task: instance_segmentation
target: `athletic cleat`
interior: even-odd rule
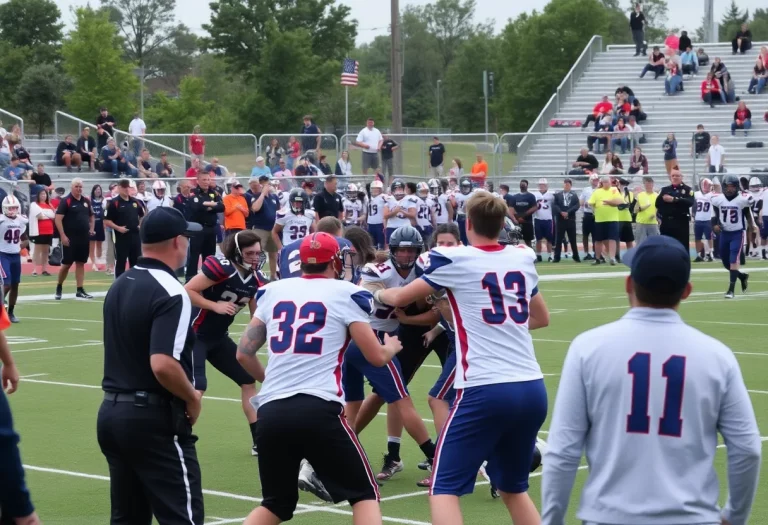
[[[425,460],[417,465],[417,467],[421,470],[427,471],[431,471],[432,464],[429,460]]]
[[[62,298],[62,287],[61,285],[57,285],[55,293],[55,300],[61,300]]]
[[[592,266],[597,266],[601,264],[604,264],[598,259],[594,259],[594,263],[593,261]]]
[[[713,262],[713,258],[711,254],[708,254],[706,257],[706,262]]]
[[[584,258],[585,261],[592,260],[595,258],[590,254],[588,253]]]
[[[493,482],[490,482],[490,494],[493,499],[498,499],[501,497],[500,493],[497,488]]]
[[[303,459],[298,480],[298,488],[302,491],[311,493],[322,500],[329,503],[333,503],[333,499],[327,491],[311,466],[306,460]]]
[[[548,450],[548,445],[543,439],[537,438],[535,447],[534,448],[534,454],[530,468],[530,472],[536,471],[543,463],[543,459],[546,455]]]
[[[733,299],[734,297],[734,292],[730,290],[725,294],[724,298],[727,299]]]
[[[17,317],[12,313],[9,313],[8,316],[11,323],[19,323],[19,321]]]
[[[695,260],[692,262],[697,263],[704,262],[704,260],[701,256],[697,256]]]
[[[743,279],[741,279],[741,283],[742,293],[746,293],[748,288],[748,284],[749,274],[745,273]]]
[[[257,445],[253,445],[251,451],[251,455],[255,457],[259,456],[258,455]]]
[[[390,459],[388,454],[385,454],[383,463],[381,471],[376,476],[377,480],[383,481],[387,481],[393,477],[396,473],[400,472],[404,469],[404,465],[403,461],[395,461]]]
[[[610,260],[610,264],[611,266],[615,266],[616,264],[616,259],[612,258]]]
[[[84,289],[79,289],[76,294],[76,298],[81,299],[93,299],[93,296],[87,293]]]
[[[417,486],[424,488],[430,488],[431,486],[431,475],[422,480],[417,482]]]

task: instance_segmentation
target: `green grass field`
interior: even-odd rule
[[[96,414],[102,398],[102,297],[88,302],[37,297],[54,293],[51,279],[24,277],[21,290],[24,298],[15,311],[22,321],[7,332],[23,381],[11,400],[32,496],[42,519],[47,525],[94,525],[108,523],[109,512],[108,468],[96,441]],[[257,459],[250,457],[250,436],[239,402],[239,388],[208,366],[209,386],[196,432],[205,494],[206,524],[239,523],[257,503],[260,495]],[[749,293],[726,303],[722,298],[728,276],[719,264],[695,265],[693,296],[680,308],[684,319],[696,327],[725,341],[737,353],[763,434],[768,434],[768,351],[764,343],[767,323],[761,313],[768,300],[768,265],[750,262],[747,268],[752,271]],[[539,287],[552,312],[551,327],[535,332],[536,353],[546,377],[550,403],[554,401],[562,365],[570,340],[582,331],[619,318],[627,308],[620,268],[592,268],[565,260],[558,265],[539,264],[542,280]],[[406,469],[382,487],[382,511],[387,523],[428,524],[430,519],[426,491],[414,485],[424,475],[415,466],[423,458],[417,446],[405,435],[402,443]],[[479,525],[510,523],[502,503],[491,499],[486,483],[479,482],[474,494],[461,500],[466,524]],[[349,506],[322,504],[310,495],[301,494],[301,505],[292,523],[319,525],[350,523]],[[439,374],[438,361],[431,355],[409,388],[418,409],[434,433],[426,394]],[[360,437],[375,468],[379,467],[386,444],[385,417],[378,417]],[[768,523],[768,476],[763,476],[750,523]],[[111,281],[104,274],[88,274],[87,291],[106,291]],[[581,470],[572,499],[569,523],[577,523],[574,513],[586,471]],[[725,499],[725,451],[720,449],[716,459],[722,487],[721,500]],[[540,472],[533,474],[530,492],[535,502],[540,503]],[[238,338],[249,317],[241,313],[233,326],[233,337]],[[69,280],[64,292],[74,293],[74,284]]]

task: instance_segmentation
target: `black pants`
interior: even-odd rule
[[[558,215],[556,226],[556,239],[554,257],[554,261],[559,261],[561,257],[561,253],[566,234],[571,245],[574,261],[579,261],[580,259],[576,236],[576,224],[575,219],[565,219]]]
[[[115,231],[115,278],[119,277],[125,270],[126,260],[131,268],[134,266],[141,255],[141,246],[139,232],[130,231],[124,235]]]
[[[735,54],[738,50],[739,52],[744,53],[750,49],[751,49],[752,45],[750,40],[746,38],[741,38],[741,45],[739,45],[738,39],[734,38],[732,41],[732,49]]]
[[[186,281],[190,281],[198,272],[199,260],[202,256],[203,261],[209,256],[215,255],[216,251],[216,232],[214,227],[204,226],[202,231],[190,239],[189,257],[186,266]]]
[[[111,525],[151,525],[153,513],[159,525],[195,524],[202,525],[204,521],[204,510],[200,468],[197,457],[195,445],[197,439],[180,409],[181,420],[173,415],[170,405],[137,407],[132,402],[114,402],[105,400],[98,411],[97,434],[99,445],[109,465],[111,488]]]
[[[690,249],[690,231],[689,233],[690,218],[685,218],[663,217],[659,229],[661,235],[665,235],[677,239],[686,249]]]
[[[644,30],[640,29],[641,30],[632,30],[632,35],[636,48],[636,55],[645,54],[646,50]]]

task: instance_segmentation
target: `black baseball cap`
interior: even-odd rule
[[[141,223],[140,232],[141,244],[152,244],[162,242],[173,238],[180,235],[190,237],[201,231],[202,227],[200,224],[187,222],[179,210],[169,207],[159,207],[148,213]]]
[[[638,246],[627,251],[621,260],[629,267],[632,280],[644,288],[650,291],[672,294],[682,291],[690,280],[691,266],[690,254],[678,240],[667,236],[658,235],[647,238]]]

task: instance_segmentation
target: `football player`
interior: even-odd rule
[[[763,190],[761,180],[757,177],[752,177],[749,181],[749,192],[753,200],[752,203],[752,210],[753,219],[758,223],[761,215],[762,203],[761,195]],[[753,258],[761,258],[758,239],[759,239],[759,233],[756,229],[754,232],[748,232],[748,247],[749,255]]]
[[[555,235],[554,224],[552,216],[552,207],[554,200],[554,194],[548,190],[548,183],[546,178],[540,178],[538,182],[539,191],[532,192],[537,201],[537,209],[534,215],[534,228],[536,240],[536,250],[538,263],[542,261],[542,241],[545,241],[548,254],[548,261],[551,262],[553,258],[553,247],[555,240]]]
[[[436,220],[435,215],[436,202],[430,193],[430,188],[427,183],[423,182],[417,183],[416,200],[418,206],[417,219],[417,228],[422,236],[422,239],[427,240],[431,239],[433,229],[434,229]]]
[[[158,207],[173,207],[173,201],[166,195],[167,187],[165,182],[160,180],[155,180],[152,185],[153,195],[149,197],[146,205],[148,213]]]
[[[464,176],[460,178],[459,187],[459,192],[454,192],[451,198],[451,204],[456,212],[456,220],[459,228],[462,244],[468,245],[468,242],[466,234],[466,215],[464,210],[465,204],[473,192],[472,184],[470,177]]]
[[[385,210],[389,201],[389,197],[383,193],[383,183],[378,180],[374,180],[370,185],[370,197],[367,208],[367,229],[373,240],[375,248],[380,250],[384,248],[385,244],[384,221],[385,223]]]
[[[310,233],[315,231],[316,225],[316,217],[314,211],[310,210],[309,198],[303,190],[296,188],[291,191],[288,200],[288,206],[278,211],[271,235],[279,251],[285,245],[301,239]]]
[[[713,229],[720,235],[720,254],[723,265],[730,273],[729,288],[725,295],[726,300],[734,297],[735,284],[737,279],[741,282],[742,293],[747,291],[749,274],[740,271],[740,258],[744,241],[745,227],[745,220],[748,224],[750,232],[755,230],[751,211],[753,198],[749,193],[740,191],[739,179],[733,175],[725,175],[723,179],[723,194],[713,196],[711,200],[714,212],[712,218]]]
[[[300,251],[301,239],[299,239],[283,246],[278,255],[278,274],[281,279],[301,276],[301,268]],[[342,237],[343,233],[343,226],[340,220],[336,217],[328,216],[318,221],[316,231],[327,233],[335,237],[343,253],[352,248],[352,244]],[[351,280],[352,273],[349,267],[345,267],[347,280]]]
[[[711,220],[712,216],[711,201],[713,195],[712,191],[712,182],[707,178],[700,180],[700,191],[694,192],[694,237],[697,256],[694,262],[701,262],[705,261],[710,262],[713,260],[709,243],[712,236],[712,224]]]
[[[222,257],[209,256],[205,259],[200,272],[185,285],[193,306],[200,309],[193,322],[196,339],[193,349],[194,365],[194,384],[197,391],[205,392],[207,388],[206,360],[240,387],[242,407],[249,425],[253,442],[252,456],[258,455],[256,444],[256,413],[249,400],[256,395],[255,381],[238,362],[236,355],[237,345],[229,336],[229,328],[235,317],[247,305],[252,316],[256,309],[256,291],[268,281],[260,271],[265,259],[259,236],[253,230],[245,230],[229,236],[222,243]]]
[[[418,212],[416,203],[411,198],[406,198],[405,185],[400,179],[395,179],[391,185],[391,197],[388,201],[384,211],[384,218],[386,225],[386,229],[385,250],[389,243],[389,240],[394,231],[399,227],[412,225],[412,221],[415,221]]]
[[[756,217],[760,227],[760,233],[762,248],[762,260],[768,260],[768,188],[764,188],[760,196],[760,203],[758,207],[760,214]]]
[[[436,179],[432,179],[428,182],[430,192],[433,198],[435,219],[435,225],[453,223],[454,210],[447,192],[448,185],[448,181],[444,179],[440,180]]]
[[[280,180],[275,178],[271,178],[269,183],[272,187],[275,195],[277,195],[279,200],[280,210],[285,210],[289,203],[289,199],[291,192],[281,190]]]
[[[350,226],[352,225],[359,226],[364,222],[365,214],[365,209],[363,205],[363,202],[358,199],[358,189],[356,185],[352,183],[349,183],[345,191],[345,195],[343,200],[344,214],[344,222],[345,226]]]
[[[14,310],[17,300],[22,268],[20,252],[21,248],[21,237],[27,227],[28,221],[27,217],[21,215],[21,206],[19,200],[14,195],[9,195],[2,200],[2,215],[0,215],[0,261],[3,274],[2,277],[4,297],[8,298],[8,317],[12,323],[18,323],[19,321],[14,314]]]
[[[712,247],[713,259],[720,259],[720,255],[719,248],[720,245],[718,233],[713,230],[712,237]],[[714,196],[722,193],[722,187],[720,179],[716,175],[712,180],[712,195]]]

